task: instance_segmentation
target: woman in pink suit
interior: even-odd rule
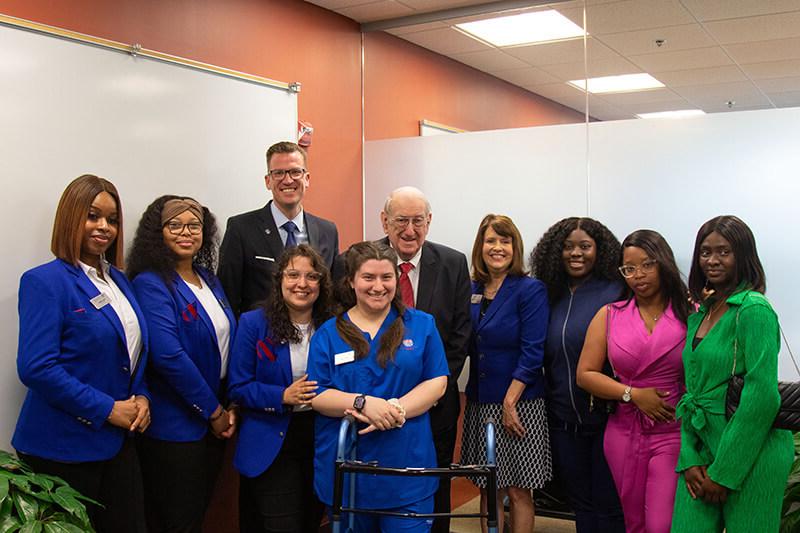
[[[628,298],[600,308],[590,325],[577,369],[577,384],[595,397],[618,402],[614,413],[609,417],[604,439],[604,451],[622,503],[627,533],[666,533],[670,529],[677,478],[675,470],[680,446],[680,427],[675,418],[675,406],[685,390],[681,355],[686,335],[686,320],[690,310],[685,286],[675,262],[672,250],[660,234],[650,230],[637,230],[623,241],[620,271],[628,285]],[[608,362],[615,378],[603,372]]]

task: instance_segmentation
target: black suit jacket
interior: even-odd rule
[[[251,309],[268,296],[274,271],[280,255],[285,249],[271,212],[271,200],[263,208],[234,216],[228,220],[227,227],[220,249],[220,258],[218,275],[234,313],[238,316],[242,313]],[[338,254],[338,233],[335,224],[304,211],[305,229],[311,246],[319,253],[330,270]]]
[[[434,316],[437,328],[444,344],[450,372],[447,393],[430,412],[431,422],[436,440],[438,431],[455,430],[460,409],[457,382],[465,361],[471,330],[470,308],[471,284],[465,254],[446,246],[427,241],[423,244],[419,267],[419,280],[416,297],[416,308]],[[389,246],[388,237],[380,241]]]

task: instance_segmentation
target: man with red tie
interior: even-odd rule
[[[401,187],[390,194],[380,215],[387,242],[398,254],[400,271],[399,288],[405,304],[433,315],[446,352],[450,374],[446,393],[429,412],[439,467],[449,467],[453,458],[460,405],[457,381],[463,367],[471,329],[470,314],[470,279],[465,255],[449,247],[426,241],[432,215],[430,205],[422,192],[414,187]],[[434,513],[450,513],[450,483],[448,478],[442,478],[435,498]],[[449,533],[449,518],[434,521],[433,532]]]

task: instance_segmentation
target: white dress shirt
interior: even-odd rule
[[[227,372],[229,353],[231,324],[220,303],[210,288],[203,281],[198,275],[202,287],[198,287],[191,283],[186,283],[198,299],[200,304],[206,312],[211,320],[215,330],[221,361],[220,379],[225,379]]]
[[[290,356],[292,372],[292,379],[295,381],[307,373],[307,366],[310,338],[313,331],[311,324],[302,324],[296,323],[294,324],[299,330],[301,335],[301,339],[299,343],[290,343]],[[292,411],[306,411],[311,409],[311,405],[295,405]]]
[[[272,215],[278,229],[282,241],[285,246],[288,234],[288,233],[282,226],[289,220],[280,210],[273,201],[270,205]],[[305,227],[302,207],[300,211],[292,220],[298,228],[295,233],[295,237],[297,244],[307,243],[309,242],[307,233]]]
[[[415,306],[417,302],[418,287],[419,281],[419,267],[422,251],[422,247],[420,247],[416,254],[411,259],[407,261],[402,260],[398,254],[398,266],[403,263],[407,262],[412,264],[414,268],[407,273],[412,287]]]

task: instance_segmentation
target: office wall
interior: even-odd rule
[[[365,139],[373,140],[419,135],[419,120],[424,119],[471,131],[526,127],[539,125],[583,122],[585,115],[453,60],[386,33],[370,33],[365,35]]]

